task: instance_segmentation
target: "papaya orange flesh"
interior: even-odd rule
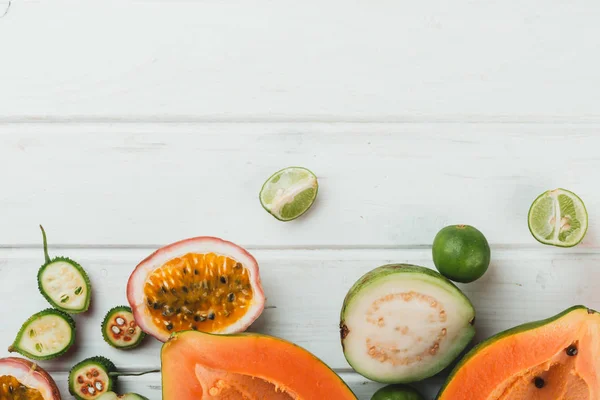
[[[163,400],[263,400],[294,400],[317,399],[357,400],[355,396],[339,377],[321,361],[309,352],[289,342],[273,337],[255,334],[217,335],[193,331],[175,333],[163,346],[161,355],[162,363]]]
[[[460,399],[483,400],[598,400],[600,396],[600,314],[581,306],[576,306],[546,320],[525,324],[501,333],[487,340],[475,348],[459,363],[438,396],[438,400],[456,400]]]

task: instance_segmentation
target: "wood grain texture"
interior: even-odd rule
[[[273,248],[406,247],[429,246],[438,230],[451,223],[467,223],[481,229],[493,245],[539,247],[528,230],[526,220],[530,204],[541,192],[561,186],[580,194],[590,211],[590,230],[580,248],[598,248],[599,201],[596,175],[600,167],[597,151],[600,145],[599,124],[285,124],[91,124],[0,124],[0,170],[5,171],[0,199],[0,221],[10,229],[0,229],[0,245],[37,245],[41,239],[37,226],[40,222],[47,228],[51,244],[96,246],[163,245],[187,237],[202,235],[220,236],[245,246]],[[262,209],[257,196],[262,184],[272,173],[288,165],[302,165],[314,171],[320,179],[320,193],[312,210],[301,219],[281,224]]]
[[[492,244],[492,267],[479,282],[462,286],[477,308],[477,341],[519,323],[550,316],[576,303],[600,309],[598,269],[600,258],[597,173],[600,169],[600,58],[598,54],[600,3],[589,0],[536,0],[526,3],[513,1],[431,0],[422,2],[343,0],[293,2],[289,0],[106,0],[101,2],[20,0],[0,0],[0,291],[5,309],[0,312],[0,358],[27,316],[49,306],[36,291],[35,274],[43,260],[38,223],[48,230],[52,255],[68,255],[81,262],[91,275],[94,287],[92,311],[78,317],[78,346],[62,359],[41,363],[57,380],[65,397],[67,370],[80,359],[100,353],[109,357],[123,370],[132,372],[159,367],[159,343],[149,338],[141,348],[124,354],[102,343],[99,323],[109,307],[125,303],[125,283],[135,264],[159,246],[191,236],[216,235],[248,247],[260,264],[269,306],[250,330],[287,338],[315,353],[343,377],[361,400],[368,400],[379,385],[353,373],[342,354],[337,327],[342,300],[348,288],[362,273],[387,262],[408,262],[432,267],[430,245],[439,228],[452,223],[468,223],[481,229]],[[573,190],[583,198],[590,213],[590,228],[584,242],[574,249],[556,249],[537,244],[526,227],[527,208],[539,193],[557,186]],[[312,211],[290,224],[276,221],[259,206],[258,191],[270,173],[289,165],[307,166],[319,176],[320,192]],[[154,400],[160,399],[160,375],[121,379],[121,391],[136,391]],[[418,384],[428,400],[434,398],[445,374]]]
[[[112,0],[99,2],[15,0],[8,14],[0,20],[0,56],[2,60],[0,118],[6,120],[101,118],[131,120],[177,118],[207,120],[400,120],[416,118],[491,118],[513,116],[542,120],[560,116],[576,118],[600,118],[600,61],[597,44],[600,3],[593,1],[534,0],[529,2],[456,0],[450,4],[441,0],[414,2],[385,0],[279,1]]]
[[[337,371],[343,373],[352,371],[343,356],[339,340],[338,328],[341,305],[347,289],[364,273],[377,266],[392,262],[404,262],[432,267],[430,249],[400,250],[271,250],[249,249],[259,261],[268,307],[250,330],[284,338],[305,347]],[[536,250],[519,250],[493,249],[492,266],[481,280],[461,287],[476,306],[477,342],[495,333],[521,323],[551,316],[572,305],[581,304],[594,308],[600,308],[597,294],[600,290],[597,269],[600,259],[598,251],[565,251],[544,248],[540,247]],[[126,303],[125,287],[128,276],[138,262],[154,249],[98,249],[66,248],[59,251],[51,248],[51,254],[67,255],[81,263],[90,275],[94,287],[91,312],[76,317],[78,328],[77,348],[66,356],[54,361],[40,363],[54,373],[68,371],[71,365],[85,357],[101,354],[110,358],[121,368],[128,371],[139,371],[159,367],[160,342],[148,338],[142,347],[129,352],[114,350],[104,343],[100,331],[100,323],[105,313],[113,306]],[[48,306],[37,292],[35,280],[36,272],[43,260],[41,248],[33,249],[0,249],[0,293],[20,309],[18,313],[2,313],[6,320],[0,326],[0,343],[9,344],[27,316]],[[364,387],[366,380],[349,373],[344,375],[361,394],[361,399],[367,399],[377,385],[369,384]],[[432,396],[443,380],[443,376],[424,382],[420,386]],[[132,387],[145,390],[148,380],[131,381]],[[159,378],[149,378],[156,387]],[[0,357],[8,354],[0,350]]]

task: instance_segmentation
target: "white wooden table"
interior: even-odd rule
[[[103,344],[98,327],[109,307],[125,303],[125,281],[136,264],[157,247],[191,236],[214,234],[249,248],[259,262],[269,307],[251,330],[287,338],[315,353],[345,378],[360,399],[367,399],[380,386],[352,373],[342,354],[337,328],[341,303],[348,288],[363,273],[386,262],[409,262],[431,267],[430,244],[438,230],[449,223],[470,223],[484,232],[492,245],[492,268],[479,282],[462,286],[477,308],[477,341],[519,323],[549,316],[577,303],[600,308],[599,188],[600,150],[600,4],[596,1],[423,1],[121,0],[117,1],[15,0],[0,22],[0,216],[0,358],[27,316],[48,306],[36,290],[36,273],[43,260],[38,223],[48,229],[51,255],[69,255],[88,270],[94,287],[92,312],[76,317],[79,329],[76,351],[55,361],[41,363],[57,380],[66,399],[66,372],[77,360],[101,353],[127,372],[159,367],[159,343],[150,339],[134,352],[119,352]],[[540,192],[563,186],[581,195],[590,213],[590,231],[581,246],[567,250],[541,246],[530,235],[525,221],[529,205]],[[279,223],[262,209],[256,197],[262,183],[273,171],[289,165],[303,165],[316,172],[321,182],[319,197],[310,213],[291,223]],[[160,399],[160,375],[121,379],[123,391],[137,391],[153,400]],[[418,385],[432,399],[444,377],[435,378]],[[0,0],[0,16],[9,2]]]

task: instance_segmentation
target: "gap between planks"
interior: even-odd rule
[[[327,115],[280,116],[266,115],[251,116],[235,115],[226,117],[216,116],[175,115],[153,116],[138,115],[118,116],[100,116],[84,115],[62,116],[0,116],[0,125],[23,124],[65,124],[70,125],[93,124],[252,124],[334,124],[448,124],[594,124],[600,123],[600,115],[560,115],[554,116],[532,115],[486,115],[469,114],[461,116],[447,115],[381,115],[361,116]]]

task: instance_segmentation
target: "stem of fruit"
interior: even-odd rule
[[[43,237],[43,245],[45,258],[45,262],[47,263],[51,261],[48,252],[47,239],[46,234],[44,229],[41,224],[40,227]]]
[[[152,370],[139,373],[125,373],[113,372],[109,372],[108,375],[112,377],[125,376],[140,376],[152,373],[158,373],[162,370],[159,369],[157,370]]]

